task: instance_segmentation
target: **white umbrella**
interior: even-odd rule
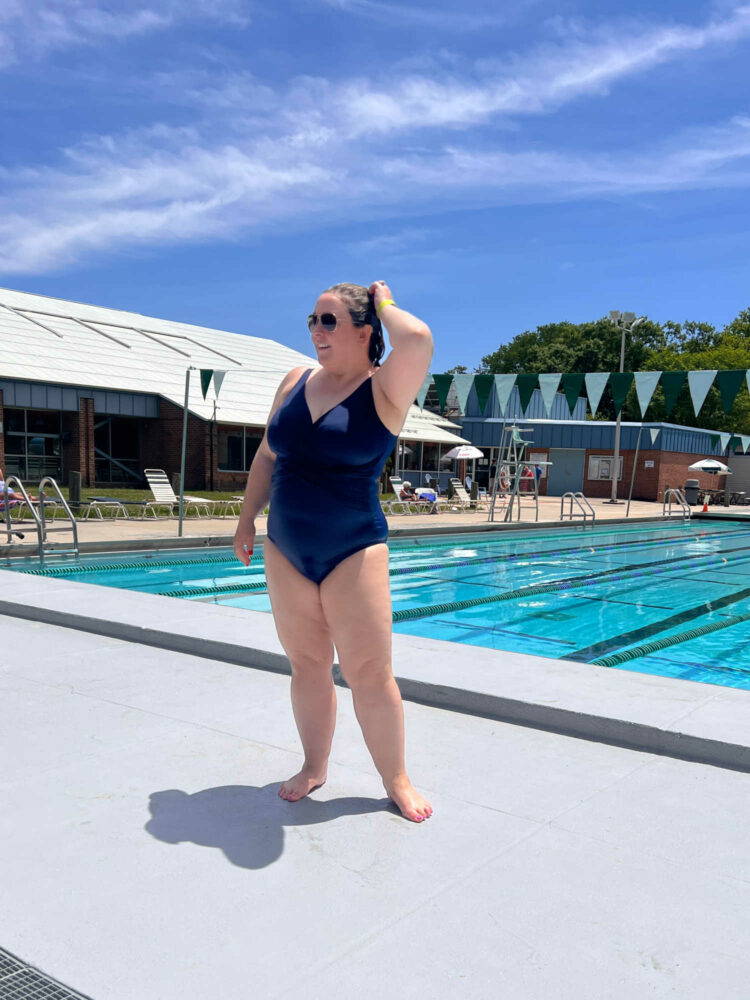
[[[461,460],[483,457],[483,452],[474,446],[468,445],[463,445],[455,447],[442,456],[442,460],[456,459]]]
[[[714,475],[719,474],[723,474],[727,475],[732,474],[731,470],[724,464],[714,459],[703,459],[689,466],[689,471],[694,471],[705,472]]]

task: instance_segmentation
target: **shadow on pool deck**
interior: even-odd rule
[[[190,794],[184,791],[173,789],[151,793],[149,805],[152,816],[145,826],[145,830],[156,839],[169,844],[189,842],[200,846],[220,849],[231,863],[243,868],[258,869],[277,861],[283,852],[285,826],[302,826],[322,824],[344,816],[354,816],[395,809],[389,799],[377,799],[349,796],[322,801],[308,797],[292,804],[278,797],[279,782],[274,782],[263,786],[233,785],[209,788]]]

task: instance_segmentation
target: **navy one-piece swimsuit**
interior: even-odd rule
[[[303,575],[318,584],[344,559],[356,552],[387,540],[387,524],[379,503],[378,478],[397,439],[382,423],[375,408],[371,379],[367,379],[343,401],[313,422],[304,392],[312,368],[302,375],[268,424],[268,443],[276,458],[271,484],[270,505],[267,529],[269,539]]]

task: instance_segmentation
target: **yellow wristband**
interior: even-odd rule
[[[383,308],[387,305],[397,305],[393,299],[387,299],[380,302],[377,307],[376,311],[378,318],[381,318],[381,313]]]

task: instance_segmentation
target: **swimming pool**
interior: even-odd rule
[[[558,528],[420,537],[393,540],[390,544],[394,631],[463,643],[750,689],[750,523],[704,521]],[[256,556],[249,570],[240,566],[228,548],[209,550],[184,550],[87,557],[74,564],[7,566],[23,571],[259,611],[271,611],[263,575],[262,557]]]

